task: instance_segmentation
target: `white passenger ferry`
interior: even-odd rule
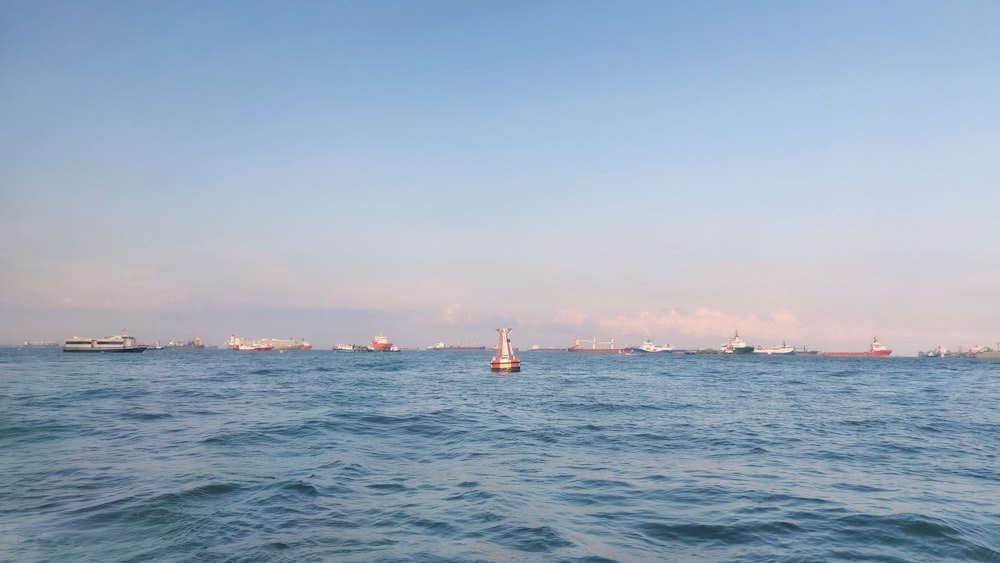
[[[142,352],[146,350],[146,346],[138,344],[135,338],[124,334],[120,335],[108,336],[99,339],[79,337],[74,336],[66,341],[63,347],[63,352],[108,352],[112,353],[119,352]]]

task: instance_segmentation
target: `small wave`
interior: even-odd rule
[[[164,412],[154,413],[156,412],[124,412],[119,415],[122,419],[138,421],[142,422],[173,418],[172,414]]]
[[[747,544],[759,541],[759,536],[787,535],[801,530],[795,523],[783,521],[772,521],[733,525],[688,523],[678,524],[669,524],[657,522],[646,522],[638,525],[637,529],[649,538],[658,542],[692,544],[715,543],[731,545]]]
[[[571,547],[575,545],[553,527],[543,525],[538,527],[518,526],[514,527],[498,526],[488,531],[492,540],[499,544],[521,551],[533,553],[545,553],[561,548]]]

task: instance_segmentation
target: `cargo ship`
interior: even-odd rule
[[[1000,359],[1000,343],[997,343],[996,348],[982,347],[977,348],[973,354],[974,357],[978,359]]]
[[[79,337],[74,336],[66,341],[63,347],[63,352],[116,353],[137,353],[145,351],[147,347],[137,343],[135,338],[124,334],[119,335],[107,336],[99,339]]]
[[[750,354],[754,352],[754,347],[746,344],[744,340],[739,335],[737,330],[735,334],[728,344],[724,345],[720,348],[723,354]]]
[[[866,352],[824,352],[820,355],[827,357],[886,357],[891,355],[892,350],[887,348],[876,339],[875,337],[870,345],[870,350]]]
[[[486,349],[485,345],[481,346],[471,345],[446,345],[441,341],[440,341],[432,345],[426,347],[427,350],[434,351],[482,351]]]
[[[574,346],[566,349],[568,352],[587,353],[610,354],[634,354],[633,348],[628,347],[619,349],[615,347],[613,338],[605,342],[597,342],[596,337],[589,340],[576,339]],[[605,344],[609,344],[610,348],[597,348],[598,343]],[[582,342],[589,342],[592,347],[583,347]]]
[[[244,351],[251,350],[255,351],[272,350],[284,351],[289,350],[312,350],[312,345],[305,340],[283,339],[245,339],[237,335],[232,335],[227,344],[227,349]]]

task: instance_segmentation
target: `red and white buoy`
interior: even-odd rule
[[[497,328],[499,339],[495,356],[491,361],[490,366],[492,372],[508,373],[520,371],[520,363],[518,358],[514,355],[509,336],[512,328]]]

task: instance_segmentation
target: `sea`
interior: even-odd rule
[[[1000,362],[974,359],[655,355],[619,356],[523,351],[521,373],[490,373],[490,352],[337,353],[329,351],[242,353],[225,350],[149,351],[139,354],[79,354],[11,348],[0,350],[0,561],[1000,561]]]

